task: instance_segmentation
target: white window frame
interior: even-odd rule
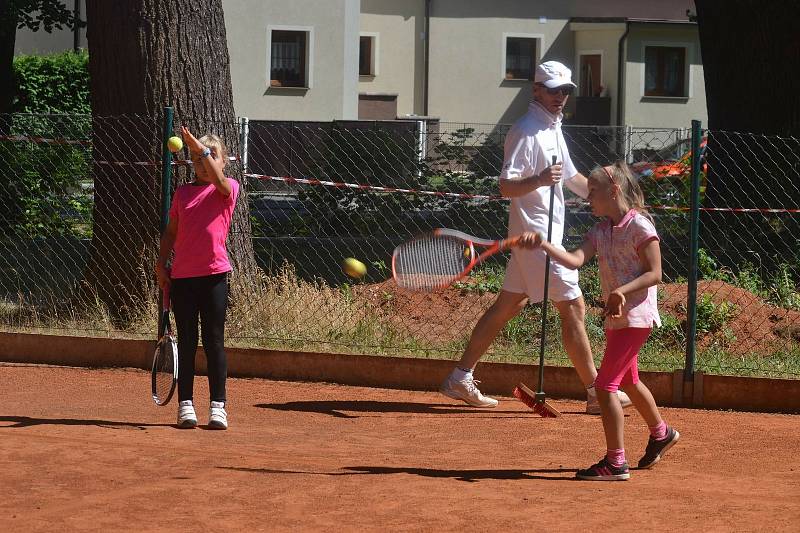
[[[640,97],[646,100],[661,100],[665,99],[676,100],[687,100],[693,98],[693,83],[691,66],[692,62],[691,58],[694,57],[694,44],[690,42],[674,41],[643,41],[641,47],[642,69],[641,67],[640,86],[639,91]],[[660,47],[681,48],[685,49],[684,81],[685,85],[685,96],[659,96],[645,95],[646,63],[646,47]]]
[[[600,85],[606,88],[603,73],[605,65],[604,50],[579,50],[576,55],[575,68],[577,72],[573,71],[573,78],[578,86],[576,92],[576,96],[580,94],[583,87],[581,85],[581,62],[580,60],[583,55],[599,55],[601,60],[600,77]]]
[[[267,57],[266,64],[266,83],[268,90],[297,90],[310,89],[313,87],[314,57],[314,27],[310,26],[299,26],[269,25],[267,28],[267,38],[266,53]],[[302,87],[273,87],[271,83],[272,35],[273,31],[284,31],[303,32],[307,34],[305,68],[305,75],[306,85]]]
[[[545,48],[545,34],[516,33],[514,32],[505,32],[502,34],[500,72],[500,77],[502,81],[511,82],[533,82],[533,80],[511,79],[506,79],[507,42],[509,38],[520,38],[537,39],[536,56],[534,63],[534,69],[541,62],[542,52]]]
[[[370,62],[370,70],[371,74],[365,75],[358,75],[363,79],[368,79],[376,77],[379,75],[379,32],[360,32],[359,37],[368,37],[372,39],[371,55]],[[359,42],[359,50],[360,48],[360,40]]]

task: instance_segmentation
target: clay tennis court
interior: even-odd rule
[[[231,428],[228,432],[174,429],[175,404],[158,409],[149,398],[149,373],[137,370],[102,370],[9,364],[0,366],[0,389],[5,393],[0,414],[0,512],[3,531],[221,530],[242,531],[319,530],[478,530],[556,531],[589,530],[651,531],[700,530],[713,531],[796,530],[800,514],[800,418],[791,415],[664,409],[664,416],[681,431],[682,439],[652,471],[632,471],[631,481],[610,483],[574,481],[574,471],[599,459],[604,448],[600,418],[581,414],[582,404],[571,401],[554,402],[566,415],[559,419],[542,419],[511,398],[492,411],[472,409],[434,393],[232,378],[228,384]],[[646,428],[637,414],[630,413],[626,420],[628,460],[636,461],[646,445]],[[198,377],[194,394],[202,424],[208,415],[206,379]]]

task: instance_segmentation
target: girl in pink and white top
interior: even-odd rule
[[[650,429],[650,438],[644,455],[639,461],[638,468],[650,468],[679,440],[679,433],[663,421],[650,391],[638,378],[638,354],[654,326],[660,326],[656,287],[662,276],[659,238],[651,218],[645,209],[642,191],[627,165],[620,161],[611,166],[594,168],[588,179],[589,199],[593,214],[604,218],[588,232],[582,245],[570,253],[544,241],[538,234],[526,234],[523,244],[542,247],[552,259],[569,268],[578,269],[596,255],[598,259],[605,317],[606,349],[595,383],[599,400],[608,452],[597,464],[577,472],[576,478],[589,480],[627,480],[630,476],[624,452],[624,415],[616,392],[620,387],[626,392]]]
[[[239,189],[239,183],[223,174],[228,159],[225,145],[217,135],[207,135],[198,140],[183,126],[182,135],[193,163],[195,182],[180,186],[175,192],[169,214],[169,222],[161,240],[156,270],[160,287],[169,289],[177,327],[179,360],[178,393],[179,405],[178,428],[193,428],[197,426],[197,418],[193,404],[193,388],[195,369],[195,355],[198,343],[198,317],[202,327],[202,339],[207,361],[210,396],[209,429],[227,429],[226,392],[227,365],[224,347],[224,329],[227,307],[228,283],[227,277],[231,269],[225,245]],[[174,250],[174,256],[170,270],[166,265]]]

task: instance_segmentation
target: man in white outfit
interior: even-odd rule
[[[501,194],[510,198],[508,237],[528,232],[547,234],[551,185],[555,187],[551,243],[561,246],[564,231],[565,213],[563,184],[583,199],[588,196],[587,178],[578,172],[571,161],[561,129],[562,112],[568,98],[576,86],[571,80],[571,71],[559,62],[549,61],[537,66],[533,88],[533,99],[526,114],[518,120],[507,134],[504,147],[504,164],[498,181]],[[473,369],[503,327],[529,303],[542,302],[546,254],[540,249],[516,249],[512,250],[501,292],[493,304],[476,324],[460,362],[440,387],[440,391],[449,397],[462,400],[475,407],[495,407],[498,400],[484,396],[474,383]],[[578,272],[551,261],[548,296],[560,315],[563,345],[587,391],[586,413],[599,414],[600,410],[593,382],[597,374],[584,324],[585,304],[578,282]],[[624,408],[632,405],[627,396],[620,390],[619,395]],[[552,165],[553,155],[558,162]]]

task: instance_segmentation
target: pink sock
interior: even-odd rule
[[[667,435],[667,427],[666,423],[662,420],[662,421],[659,425],[649,428],[652,437],[656,440],[663,440]]]
[[[606,457],[608,461],[612,466],[616,467],[620,467],[625,461],[625,455],[624,448],[619,449],[607,449],[607,453]]]

